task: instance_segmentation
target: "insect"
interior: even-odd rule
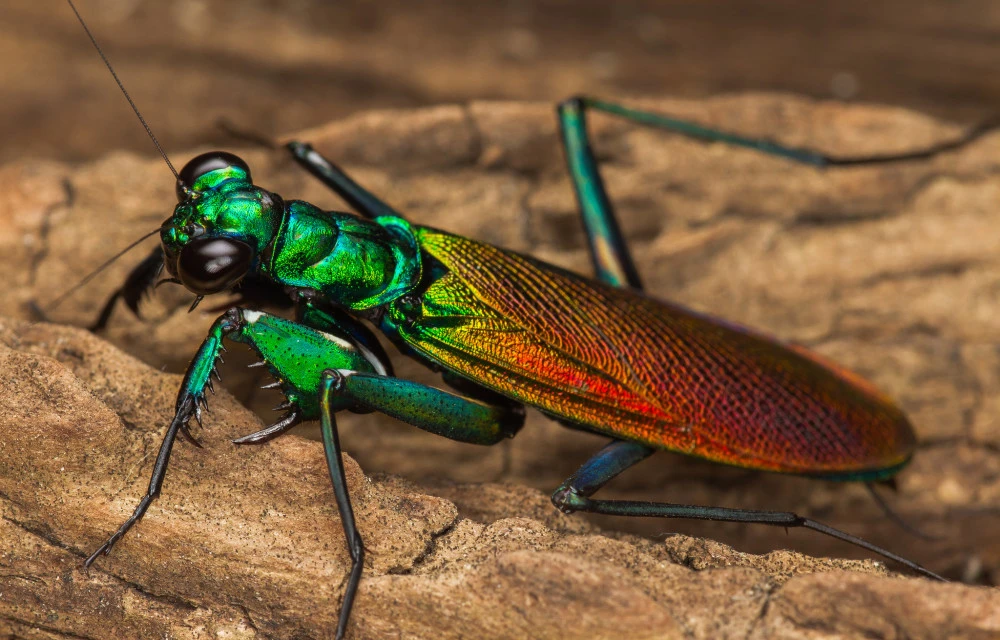
[[[155,283],[162,269],[198,297],[234,291],[251,304],[226,311],[215,321],[188,368],[146,492],[129,519],[85,562],[88,566],[112,548],[144,514],[160,492],[174,442],[200,414],[226,338],[255,350],[287,399],[284,416],[269,427],[235,440],[238,445],[264,443],[304,420],[319,419],[328,467],[352,563],[340,610],[337,638],[344,636],[363,568],[364,548],[354,520],[343,471],[335,417],[337,411],[380,411],[417,427],[462,442],[491,445],[517,434],[529,406],[566,425],[609,436],[611,440],[552,494],[559,509],[626,516],[690,518],[808,528],[878,553],[928,577],[940,577],[908,560],[854,536],[794,513],[602,499],[593,496],[621,472],[663,448],[735,466],[844,481],[887,482],[909,462],[917,441],[904,412],[870,383],[803,349],[742,326],[647,297],[619,228],[587,136],[586,111],[597,110],[704,140],[744,146],[816,166],[861,164],[920,157],[948,147],[902,156],[843,159],[738,136],[596,100],[577,98],[560,104],[557,116],[597,278],[589,279],[523,255],[410,222],[304,143],[287,145],[297,161],[350,204],[358,215],[321,210],[305,201],[287,200],[252,183],[250,166],[233,154],[215,151],[194,158],[176,175],[178,205],[157,231],[162,244],[138,266],[103,309],[97,327],[106,322],[119,297],[135,310],[140,294]],[[393,377],[391,363],[371,328],[381,330],[404,353],[440,372],[454,392]],[[253,309],[259,303],[278,300],[294,307],[294,321]]]

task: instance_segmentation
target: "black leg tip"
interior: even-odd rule
[[[562,113],[569,111],[582,111],[586,104],[587,98],[581,95],[576,95],[563,100],[557,104],[557,112]]]
[[[283,146],[296,156],[301,157],[314,150],[310,144],[297,141],[289,141]]]

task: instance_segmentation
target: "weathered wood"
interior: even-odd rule
[[[28,299],[47,300],[171,212],[173,180],[160,161],[118,154],[78,167],[30,161],[0,167],[0,271],[7,293],[0,343],[4,377],[0,384],[0,631],[21,636],[147,637],[151,635],[321,636],[334,620],[347,558],[318,444],[290,436],[258,448],[234,448],[227,440],[259,428],[260,422],[229,395],[220,393],[201,435],[205,450],[178,445],[162,497],[140,526],[86,576],[79,564],[130,511],[143,490],[180,378],[156,370],[181,371],[212,317],[185,313],[187,296],[161,287],[144,323],[119,312],[107,337],[150,367],[80,330],[26,322]],[[1000,135],[932,160],[823,172],[745,151],[692,142],[595,117],[594,124],[610,187],[650,292],[802,342],[868,376],[901,401],[925,442],[891,502],[908,521],[942,537],[926,542],[898,532],[859,487],[732,470],[668,454],[658,455],[608,488],[607,495],[800,511],[883,544],[940,572],[988,581],[1000,570],[997,395],[1000,388],[997,203],[1000,199]],[[767,527],[600,519],[601,528],[655,536],[605,535],[581,518],[558,515],[540,489],[551,490],[602,442],[535,417],[509,446],[484,449],[450,443],[372,415],[343,419],[344,446],[361,464],[347,466],[362,534],[371,553],[352,628],[357,637],[525,637],[680,635],[701,637],[857,634],[883,624],[917,637],[996,635],[1000,596],[992,590],[890,578],[873,562],[819,561],[783,551],[760,557],[737,553],[722,544],[659,534],[676,530],[725,541],[749,552],[787,547],[817,555],[865,557],[854,549],[801,531],[785,536]],[[479,103],[417,111],[369,113],[301,134],[412,218],[586,271],[587,262],[549,104]],[[885,108],[814,103],[784,96],[746,96],[700,102],[672,101],[646,105],[715,125],[841,154],[901,151],[952,138],[959,130],[915,113]],[[343,206],[278,153],[245,152],[258,184],[333,208]],[[60,321],[85,325],[140,252],[71,298],[53,316]],[[224,369],[228,389],[246,399],[251,381]],[[399,361],[401,375],[435,381],[415,364]],[[866,572],[805,574],[837,567]]]

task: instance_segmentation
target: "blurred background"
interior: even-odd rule
[[[701,96],[750,90],[785,91],[815,97],[897,104],[968,124],[1000,112],[1000,4],[992,0],[911,1],[700,0],[696,2],[637,0],[485,0],[385,1],[259,0],[79,0],[79,7],[167,150],[226,141],[217,123],[223,116],[238,126],[268,134],[289,133],[361,110],[490,99],[556,100],[581,91],[609,97]],[[0,103],[0,161],[29,156],[83,160],[120,147],[151,153],[141,128],[126,122],[128,110],[67,6],[62,1],[5,0],[0,8],[0,47],[4,98]]]

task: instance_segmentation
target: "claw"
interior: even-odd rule
[[[282,383],[280,381],[276,381],[271,383],[263,385],[259,388],[263,390],[273,389],[280,388]]]
[[[294,405],[290,401],[286,401],[271,409],[274,411],[281,411],[292,408]]]
[[[259,431],[233,440],[232,442],[239,445],[246,444],[257,444],[265,442],[281,434],[297,424],[300,420],[300,416],[296,411],[292,411],[277,422]]]
[[[198,439],[193,436],[187,423],[185,423],[181,426],[180,430],[182,434],[190,443],[198,448],[203,448],[203,446]]]

